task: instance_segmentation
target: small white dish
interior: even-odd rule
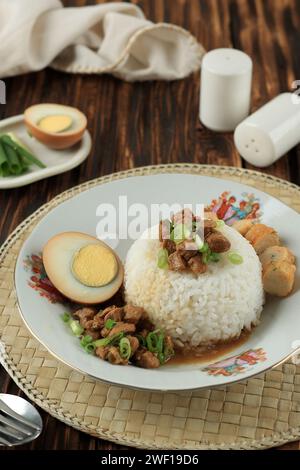
[[[92,140],[89,132],[85,131],[82,140],[77,144],[69,149],[61,150],[54,150],[47,147],[29,135],[25,126],[23,115],[19,115],[0,121],[0,134],[11,132],[15,133],[20,139],[32,152],[39,159],[46,165],[46,168],[42,169],[34,165],[31,166],[27,172],[22,175],[18,176],[0,177],[0,189],[6,189],[24,186],[39,180],[71,170],[81,164],[88,156],[91,150]]]

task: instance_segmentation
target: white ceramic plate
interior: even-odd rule
[[[149,207],[151,203],[209,203],[225,191],[231,191],[238,201],[248,199],[248,195],[252,193],[257,198],[262,210],[262,221],[277,229],[283,241],[296,255],[300,259],[299,235],[300,231],[300,215],[276,199],[264,193],[240,184],[210,177],[182,174],[160,174],[155,175],[131,177],[107,183],[88,190],[61,204],[45,216],[33,231],[22,248],[17,261],[15,277],[17,295],[22,317],[33,334],[52,354],[71,367],[100,380],[119,385],[152,390],[187,390],[217,386],[245,379],[272,367],[292,354],[300,343],[300,315],[299,268],[293,293],[288,298],[280,299],[274,297],[268,300],[263,312],[261,323],[253,332],[247,341],[234,350],[217,359],[218,363],[204,363],[175,366],[166,365],[156,370],[146,370],[131,366],[114,366],[84,352],[80,346],[78,339],[72,336],[68,329],[62,322],[60,315],[65,309],[59,304],[52,304],[28,285],[32,274],[24,269],[24,260],[32,254],[41,252],[43,246],[50,237],[62,231],[82,231],[96,236],[96,226],[99,220],[96,210],[100,203],[111,203],[118,209],[118,195],[126,195],[129,203],[142,203]],[[128,240],[121,240],[117,248],[118,255],[124,260],[132,241]]]
[[[34,165],[30,167],[28,171],[24,174],[19,176],[0,177],[0,189],[6,189],[24,186],[39,180],[68,171],[78,166],[86,159],[90,152],[91,148],[91,137],[88,131],[85,132],[81,141],[70,149],[62,150],[54,150],[47,147],[35,139],[30,137],[24,124],[24,115],[20,115],[5,119],[0,121],[0,134],[11,132],[15,133],[20,139],[47,167],[42,169]]]

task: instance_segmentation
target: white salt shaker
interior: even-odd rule
[[[249,114],[251,94],[252,70],[252,61],[250,57],[240,50],[229,48],[219,48],[206,53],[202,61],[201,68],[200,112],[200,121],[208,128],[215,131],[233,131],[238,124]]]
[[[258,167],[265,167],[270,165],[300,142],[300,103],[296,98],[294,94],[287,92],[279,95],[270,101],[239,124],[236,129],[234,135],[235,144],[239,152],[246,161]]]

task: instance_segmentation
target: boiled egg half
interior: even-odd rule
[[[44,247],[42,255],[46,273],[53,285],[66,297],[76,302],[84,304],[95,304],[103,302],[112,297],[118,290],[123,282],[124,274],[123,266],[120,260],[114,251],[106,244],[98,239],[86,234],[78,232],[63,232],[52,237]]]
[[[24,121],[29,133],[42,143],[50,148],[57,149],[65,149],[70,147],[80,141],[87,126],[87,120],[85,115],[76,108],[73,107],[50,103],[42,103],[27,108],[24,114]]]

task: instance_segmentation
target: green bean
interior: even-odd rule
[[[7,158],[10,174],[15,175],[19,175],[22,173],[23,169],[23,164],[21,160],[19,160],[19,157],[17,151],[4,143],[3,146],[4,147]]]
[[[6,152],[5,151],[3,146],[1,142],[0,143],[0,176],[4,177],[9,175],[9,169]]]
[[[8,146],[12,148],[16,151],[18,151],[19,155],[27,162],[34,164],[41,168],[45,168],[46,166],[38,159],[28,151],[22,146],[16,143],[10,136],[6,135],[2,135],[1,138],[2,143],[4,143]]]

